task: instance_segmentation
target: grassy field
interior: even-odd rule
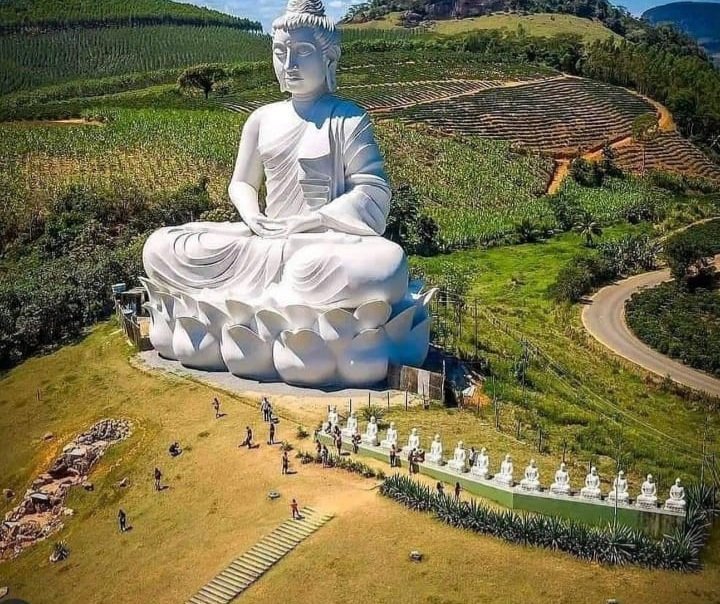
[[[528,15],[506,14],[497,14],[459,19],[437,20],[426,30],[440,34],[451,35],[480,30],[498,29],[516,32],[520,26],[527,35],[547,37],[564,34],[576,34],[582,37],[584,41],[591,43],[596,40],[603,40],[609,37],[620,39],[618,35],[607,28],[601,23],[571,15],[538,13]],[[356,29],[363,30],[380,29],[389,30],[401,28],[397,23],[401,13],[389,13],[382,18],[362,23],[344,25],[343,29]]]
[[[517,421],[521,422],[521,439],[528,442],[528,456],[536,443],[538,427],[542,427],[552,463],[543,464],[551,468],[566,440],[574,460],[586,464],[591,458],[608,472],[612,472],[613,458],[622,453],[624,467],[638,477],[649,470],[666,484],[677,474],[689,477],[698,474],[701,427],[710,402],[679,396],[593,343],[585,334],[579,322],[579,307],[557,306],[549,297],[548,290],[562,266],[582,249],[580,237],[574,234],[566,234],[542,243],[461,252],[427,259],[413,259],[413,264],[432,281],[441,283],[447,267],[463,267],[472,283],[470,293],[477,296],[479,311],[478,323],[472,321],[473,307],[468,308],[464,322],[464,348],[477,333],[481,356],[488,360],[496,379],[494,386],[501,401],[501,423],[505,434],[515,436]],[[541,349],[546,356],[532,355],[528,382],[532,384],[525,393],[512,372],[522,350],[520,337],[526,338]],[[605,238],[609,239],[634,230],[648,228],[624,225],[606,230]],[[510,336],[487,319],[488,315],[521,335]],[[485,430],[492,430],[493,417],[491,408],[484,412]],[[483,441],[488,435],[476,435],[472,441]],[[719,428],[716,416],[711,415],[714,429]],[[547,356],[556,364],[551,369]]]
[[[178,602],[186,598],[215,573],[287,517],[289,497],[336,515],[332,522],[291,554],[246,593],[245,598],[255,602],[294,602],[319,600],[331,592],[335,602],[356,602],[358,592],[373,601],[418,602],[466,602],[472,600],[501,604],[546,601],[592,603],[614,597],[627,602],[661,598],[664,603],[690,604],[712,601],[720,597],[720,560],[717,548],[708,547],[705,571],[692,575],[597,567],[559,554],[507,545],[499,541],[454,530],[379,497],[373,488],[375,483],[337,471],[293,464],[299,473],[281,478],[278,449],[263,445],[255,452],[237,449],[245,424],[253,423],[262,438],[256,399],[234,398],[193,382],[143,373],[128,364],[128,348],[113,324],[104,324],[83,341],[49,356],[30,360],[0,379],[0,483],[21,492],[34,475],[42,471],[65,442],[97,419],[109,416],[131,418],[136,428],[130,440],[111,449],[92,474],[95,492],[73,491],[68,503],[75,511],[61,533],[2,566],[2,583],[10,586],[11,595],[37,604],[75,602]],[[294,433],[293,420],[309,425],[322,418],[327,400],[282,400],[280,439]],[[47,560],[51,542],[63,537],[71,549],[69,561],[52,566]],[[152,491],[152,468],[162,467],[170,488],[160,494]],[[126,511],[133,530],[123,535],[117,534],[115,517],[120,506]],[[210,403],[214,394],[221,396],[226,417],[215,421]],[[178,439],[185,448],[183,455],[173,460],[166,454],[168,444]],[[409,550],[420,549],[427,557],[421,566],[407,561]],[[272,503],[265,496],[270,489],[280,490],[282,498]],[[132,486],[121,490],[113,484],[127,476]],[[47,430],[57,435],[51,442],[41,440]],[[306,441],[298,446],[309,449],[312,444]]]

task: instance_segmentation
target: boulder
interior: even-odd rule
[[[44,441],[48,441],[53,439],[54,438],[54,434],[52,432],[48,432],[44,434],[43,439]]]
[[[82,488],[87,491],[92,491],[94,490],[94,486],[93,483],[86,481],[85,480],[82,484]]]
[[[15,493],[12,489],[6,488],[4,489],[3,490],[3,494],[4,498],[8,500],[13,498],[15,495]]]
[[[2,586],[4,587],[0,587],[0,599],[8,595],[9,591],[9,588],[6,586]]]

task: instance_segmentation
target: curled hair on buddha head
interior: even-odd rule
[[[340,40],[340,35],[332,19],[326,16],[324,6],[321,0],[288,0],[286,12],[275,20],[272,24],[273,36],[277,30],[290,31],[306,27],[310,28],[314,31],[314,36],[326,60],[326,82],[328,91],[332,93],[336,91],[336,68],[341,55]]]

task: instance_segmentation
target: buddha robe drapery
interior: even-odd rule
[[[197,294],[206,288],[220,295],[234,295],[246,300],[268,300],[277,305],[302,303],[320,307],[356,307],[368,300],[383,300],[391,304],[401,299],[407,291],[407,262],[401,247],[383,238],[391,195],[383,168],[383,163],[367,114],[350,102],[328,95],[318,100],[307,120],[297,117],[297,124],[280,137],[264,135],[262,121],[272,119],[273,112],[291,110],[286,101],[265,106],[257,110],[260,122],[258,150],[264,169],[266,184],[266,215],[271,218],[285,218],[314,212],[320,214],[322,227],[311,232],[292,234],[283,240],[258,237],[243,223],[217,223],[199,222],[159,229],[150,236],[143,250],[144,267],[151,280],[172,292]]]

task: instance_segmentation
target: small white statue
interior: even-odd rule
[[[526,467],[523,478],[520,483],[520,487],[524,490],[531,491],[540,491],[539,472],[534,459],[530,459],[530,464]]]
[[[328,413],[327,420],[331,430],[338,424],[339,418],[336,405],[330,408]]]
[[[475,462],[470,471],[471,474],[479,478],[484,479],[488,478],[489,468],[489,456],[487,455],[486,448],[482,447],[480,451],[476,458]]]
[[[398,434],[394,422],[391,422],[389,427],[386,433],[386,438],[380,442],[380,446],[386,448],[390,449],[394,444],[397,448]]]
[[[420,438],[417,432],[417,428],[412,428],[411,433],[408,438],[407,449],[408,451],[412,451],[416,449],[419,449],[420,445]]]
[[[617,477],[613,481],[613,487],[608,494],[608,501],[614,503],[617,499],[617,503],[623,504],[627,504],[629,501],[628,482],[623,471],[620,470]]]
[[[677,512],[685,512],[686,505],[684,488],[681,484],[680,478],[676,478],[674,483],[670,489],[670,497],[666,501],[664,509]]]
[[[440,435],[436,434],[433,441],[431,443],[430,449],[427,460],[428,462],[440,465],[442,462],[442,453],[443,455],[442,443],[440,439]]]
[[[585,481],[585,485],[581,490],[581,497],[588,499],[601,499],[600,482],[600,478],[597,473],[597,468],[593,466],[590,472],[586,477]]]
[[[555,480],[550,488],[551,493],[558,495],[570,495],[571,493],[570,487],[569,474],[566,469],[566,465],[563,461],[555,474]]]
[[[495,475],[494,480],[498,483],[504,486],[511,487],[513,486],[513,466],[511,456],[507,454],[501,464],[499,473]]]
[[[371,416],[370,420],[368,424],[365,432],[362,436],[362,442],[369,445],[376,446],[378,445],[378,440],[377,436],[378,432],[378,427],[375,416]]]
[[[461,473],[466,471],[466,466],[467,454],[463,445],[463,441],[459,441],[454,451],[452,460],[450,460],[448,464],[449,468]]]
[[[646,479],[641,486],[641,492],[637,499],[637,505],[640,507],[655,508],[657,505],[657,500],[656,485],[651,474],[648,474]]]
[[[342,429],[341,433],[343,437],[351,438],[358,433],[358,421],[354,411],[353,411],[348,418],[346,425],[346,427]]]

